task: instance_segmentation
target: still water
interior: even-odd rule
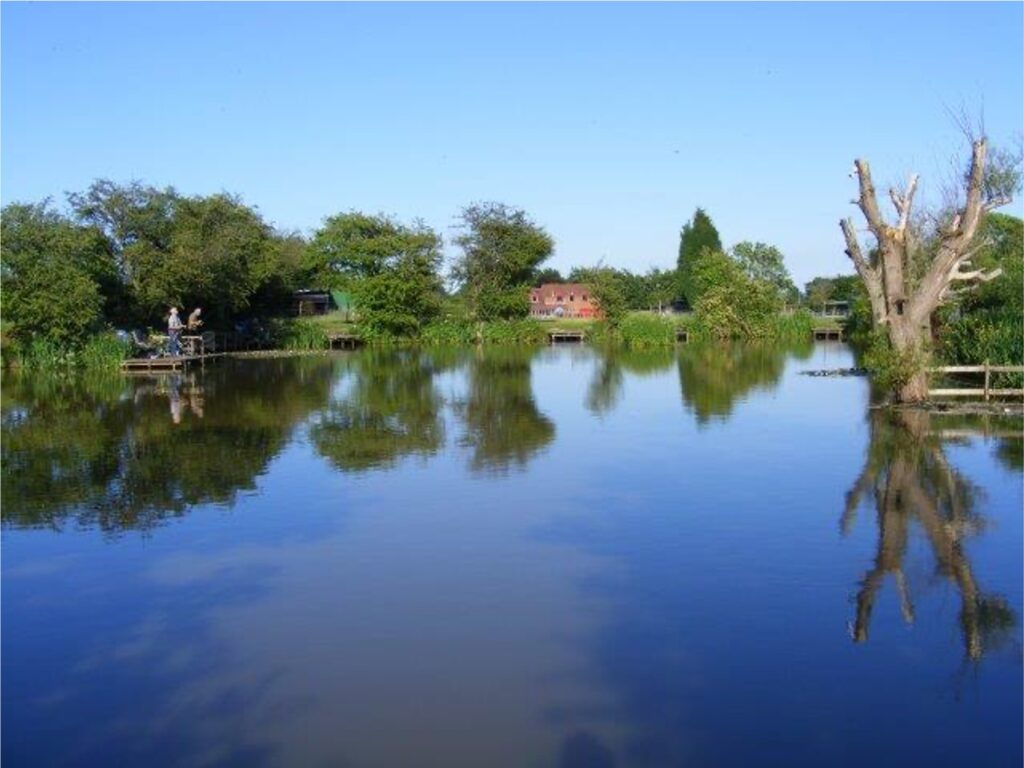
[[[794,349],[686,347],[677,352],[603,354],[585,347],[534,350],[366,351],[321,357],[219,362],[184,376],[68,381],[5,378],[2,409],[2,756],[4,766],[753,766],[1012,766],[1022,757],[1022,444],[1020,419],[955,419],[871,411],[865,379],[804,377],[800,371],[853,365],[846,347],[827,344]]]

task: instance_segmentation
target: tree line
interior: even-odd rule
[[[76,348],[101,329],[161,326],[169,307],[202,307],[209,326],[226,328],[240,319],[285,314],[297,288],[343,290],[353,295],[362,327],[371,332],[412,337],[444,313],[454,313],[472,322],[523,318],[529,314],[528,287],[563,280],[561,273],[542,265],[554,253],[555,239],[522,210],[499,203],[470,204],[459,212],[452,241],[461,253],[445,272],[442,236],[419,220],[406,224],[386,215],[351,211],[327,217],[311,237],[273,228],[256,209],[233,195],[185,196],[171,188],[98,180],[83,192],[69,193],[64,211],[48,199],[38,203],[11,203],[0,212],[0,265],[5,339],[20,342],[39,340],[60,347]],[[741,243],[723,257],[711,221],[700,209],[682,232],[679,269],[650,269],[645,275],[602,265],[573,268],[564,280],[595,283],[595,295],[611,320],[630,310],[661,309],[683,301],[695,307],[702,294],[708,307],[733,300],[753,285],[773,308],[798,296],[777,249],[758,243]],[[714,256],[702,252],[710,231]],[[723,282],[740,281],[728,291]]]
[[[708,213],[699,207],[681,229],[675,269],[652,268],[643,274],[603,264],[573,267],[565,276],[544,264],[554,254],[555,240],[523,210],[495,202],[470,204],[457,213],[452,241],[460,253],[446,270],[442,236],[421,221],[404,223],[386,215],[350,211],[329,216],[311,236],[277,229],[235,195],[185,196],[172,189],[98,179],[86,191],[68,194],[64,211],[51,202],[9,204],[0,211],[0,273],[4,343],[44,342],[57,348],[79,348],[104,328],[160,327],[170,306],[202,307],[209,327],[229,328],[239,320],[287,315],[295,289],[308,288],[342,290],[353,296],[361,330],[370,335],[415,338],[445,318],[468,324],[515,320],[529,315],[528,287],[548,282],[586,282],[612,330],[632,311],[689,308],[715,335],[746,338],[769,336],[785,310],[801,306],[815,308],[830,300],[848,301],[854,309],[854,329],[878,327],[879,306],[862,275],[814,278],[801,293],[792,280],[778,247],[748,240],[726,249]],[[1007,274],[971,293],[950,292],[932,315],[933,330],[950,359],[969,361],[983,352],[987,359],[1011,362],[1021,359],[1021,220],[985,210],[960,251],[970,251],[978,275]],[[931,235],[918,235],[906,275],[911,284],[949,237],[936,227]],[[871,270],[883,260],[879,245],[860,260]],[[985,193],[999,203],[1020,177],[1011,177],[1000,190]],[[890,325],[898,314],[896,288],[884,317]],[[923,226],[911,218],[902,227],[919,234]]]

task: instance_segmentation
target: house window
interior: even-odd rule
[[[535,303],[538,301],[538,298],[536,294],[531,294],[531,300],[534,304]]]
[[[584,294],[582,296],[582,301],[587,301],[587,296],[588,295]]]
[[[574,302],[575,301],[575,297],[574,294],[570,294],[569,296],[569,300],[570,302]]]
[[[556,300],[558,302],[562,302],[563,300],[563,296],[561,295],[557,295]]]

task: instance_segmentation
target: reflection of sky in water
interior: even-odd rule
[[[727,405],[729,413],[700,422],[681,396],[677,361],[622,368],[607,408],[588,407],[588,390],[602,362],[590,349],[542,350],[514,394],[555,427],[552,438],[499,465],[505,442],[483,441],[499,454],[478,470],[460,408],[474,395],[464,359],[431,377],[445,439],[436,454],[416,452],[375,468],[344,473],[319,454],[307,427],[323,420],[319,409],[305,416],[253,484],[226,504],[200,504],[169,525],[113,537],[70,525],[61,532],[3,527],[3,693],[4,759],[16,763],[196,765],[676,765],[1015,764],[1020,754],[1021,480],[993,459],[993,445],[978,438],[945,449],[950,462],[986,492],[979,508],[993,525],[964,544],[979,583],[1003,596],[1019,617],[1007,644],[971,666],[963,661],[955,585],[936,573],[927,541],[914,531],[903,563],[917,610],[913,627],[905,626],[891,582],[878,593],[868,642],[855,646],[847,633],[859,580],[874,559],[879,530],[873,506],[861,507],[848,537],[838,533],[845,494],[861,471],[869,438],[863,379],[799,377],[799,370],[852,365],[847,351],[824,344],[809,359],[783,358],[780,381],[747,388]],[[342,366],[330,397],[352,398],[358,372]],[[384,424],[411,423],[399,408]],[[217,403],[209,396],[204,424]]]

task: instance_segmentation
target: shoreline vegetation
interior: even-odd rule
[[[815,328],[841,327],[879,387],[893,390],[908,376],[907,363],[873,328],[872,308],[862,280],[853,274],[814,278],[799,291],[787,270],[783,254],[771,244],[747,241],[725,248],[709,215],[699,207],[680,230],[677,265],[638,273],[604,264],[574,267],[565,275],[543,264],[554,254],[555,240],[522,210],[496,202],[472,203],[458,213],[452,243],[461,253],[445,265],[442,236],[418,220],[408,225],[386,215],[352,211],[329,216],[311,236],[272,228],[257,210],[231,194],[186,197],[173,190],[98,180],[82,193],[69,193],[64,211],[50,202],[9,204],[0,211],[0,274],[3,297],[0,342],[3,367],[30,370],[115,370],[126,357],[148,354],[135,339],[161,333],[171,305],[185,312],[201,306],[207,331],[250,334],[260,348],[291,352],[329,349],[331,335],[352,335],[368,346],[532,345],[546,343],[549,330],[583,330],[590,345],[640,350],[674,348],[680,330],[690,343],[732,341],[774,343],[809,340]],[[933,317],[930,359],[951,364],[1019,365],[1024,359],[1024,242],[1021,219],[991,212],[980,229],[985,244],[975,261],[1004,275],[949,304]],[[531,288],[553,283],[586,285],[597,318],[531,317]],[[295,316],[297,296],[310,289],[344,297],[345,307],[326,315]],[[824,314],[829,305],[849,311],[842,320]]]

